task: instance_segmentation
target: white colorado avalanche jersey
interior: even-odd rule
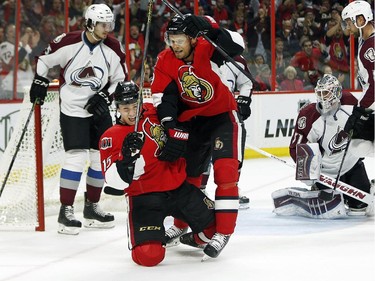
[[[119,41],[112,37],[107,37],[106,39],[95,45],[89,42],[84,31],[70,32],[72,33],[62,34],[53,40],[42,54],[38,57],[37,64],[37,74],[46,78],[49,69],[57,65],[61,67],[59,80],[60,84],[60,88],[61,112],[66,115],[77,117],[87,117],[92,116],[84,108],[87,102],[92,96],[105,87],[108,88],[108,92],[112,94],[114,91],[118,82],[126,80],[127,72],[125,62],[125,53]]]

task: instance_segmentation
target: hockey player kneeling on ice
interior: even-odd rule
[[[186,243],[192,246],[200,245],[204,249],[216,231],[214,204],[204,193],[186,181],[186,162],[184,158],[178,157],[173,161],[163,161],[158,158],[165,148],[168,140],[172,140],[175,146],[170,147],[170,154],[176,146],[184,146],[189,136],[188,133],[175,130],[173,133],[170,129],[168,138],[158,118],[156,110],[152,103],[145,103],[138,106],[139,88],[134,82],[120,82],[117,87],[114,96],[119,116],[117,124],[108,129],[101,137],[100,150],[102,169],[106,179],[112,175],[106,173],[114,164],[123,182],[124,191],[128,204],[128,229],[129,247],[134,262],[143,266],[155,266],[164,260],[166,248],[164,221],[167,216],[172,216],[187,222],[193,232],[184,235]],[[139,114],[139,125],[135,126],[137,114]],[[215,257],[220,253],[221,249],[214,251]],[[135,131],[136,126],[141,131]]]
[[[302,108],[299,113],[290,145],[290,154],[293,159],[298,165],[300,160],[298,158],[297,147],[304,144],[317,143],[321,154],[320,166],[321,168],[321,173],[341,181],[368,193],[370,193],[371,185],[362,159],[352,153],[350,144],[351,134],[344,131],[345,125],[350,115],[353,110],[353,106],[345,105],[341,105],[340,100],[342,96],[342,87],[337,78],[332,75],[327,74],[318,81],[314,91],[318,102],[309,104]],[[344,201],[348,209],[346,214],[350,215],[361,214],[373,215],[373,206],[369,206],[365,203],[343,194]],[[321,204],[320,200],[314,203],[309,199],[317,195],[314,193],[310,194],[310,190],[305,193],[301,191],[291,196],[288,192],[284,191],[290,197],[289,200],[294,204],[303,202],[304,207],[314,218],[318,215],[315,211],[307,208],[312,204]],[[328,188],[317,180],[314,185],[314,188],[320,190]],[[304,198],[302,201],[294,200],[298,193],[299,197]],[[278,199],[283,193],[273,194]],[[335,206],[329,205],[328,211]],[[334,204],[331,202],[325,202],[325,206],[329,203]],[[338,204],[335,208],[341,208]],[[314,183],[313,180],[310,185]]]

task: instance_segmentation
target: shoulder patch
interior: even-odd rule
[[[105,137],[101,139],[100,146],[100,150],[105,150],[112,147],[112,138],[110,137]]]
[[[369,48],[369,50],[368,48],[364,54],[364,58],[368,60],[373,63],[374,61],[375,63],[375,52],[374,48]]]
[[[297,122],[298,129],[303,130],[305,127],[306,129],[306,118],[307,117],[303,116],[299,118]]]

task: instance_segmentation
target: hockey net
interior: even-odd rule
[[[35,134],[36,130],[34,116],[31,118],[22,141],[0,198],[0,230],[13,230],[17,229],[26,230],[34,229],[43,231],[44,229],[44,216],[53,215],[57,214],[60,206],[59,199],[59,183],[61,167],[64,161],[64,152],[62,139],[59,122],[59,100],[58,85],[50,85],[44,104],[41,107],[41,112],[40,116],[43,159],[43,171],[42,175],[43,189],[43,198],[37,187],[36,143],[41,140],[35,139]],[[12,134],[11,138],[1,159],[0,168],[0,185],[2,186],[6,175],[9,169],[21,135],[33,104],[29,100],[28,88],[26,89],[23,102],[21,106],[17,123]],[[112,211],[125,208],[123,201],[119,202],[114,202],[122,199],[102,194],[101,204],[103,208]],[[84,183],[81,182],[75,201],[75,208],[77,212],[83,209],[83,203]],[[150,88],[143,88],[143,99],[150,99],[151,93]],[[43,209],[38,208],[38,202],[43,202]],[[111,111],[114,117],[116,111],[114,106]],[[43,229],[39,229],[42,223]],[[82,175],[82,179],[86,178]]]

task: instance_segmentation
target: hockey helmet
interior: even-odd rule
[[[354,1],[350,3],[343,9],[342,14],[343,15],[341,15],[345,25],[345,23],[346,19],[350,19],[355,26],[360,29],[364,27],[368,22],[373,20],[373,14],[371,6],[367,1]],[[358,15],[362,15],[366,21],[364,25],[362,26],[357,26],[356,19]]]
[[[184,26],[183,21],[185,20],[179,15],[175,15],[168,23],[164,37],[165,43],[168,45],[170,45],[169,35],[173,34],[184,34],[183,30]]]
[[[93,30],[97,23],[101,22],[102,23],[107,23],[110,25],[109,28],[111,32],[114,28],[114,16],[110,8],[105,4],[91,4],[87,9],[85,15],[86,26],[89,31],[93,31]]]
[[[121,104],[132,104],[136,102],[137,102],[139,95],[139,87],[132,81],[122,81],[124,82],[119,82],[116,87],[114,94],[114,98],[116,106],[120,105]]]
[[[319,110],[323,113],[327,113],[338,106],[342,95],[342,86],[338,79],[334,76],[330,74],[325,74],[322,78],[318,80],[315,88],[315,92],[317,99],[317,105]]]

